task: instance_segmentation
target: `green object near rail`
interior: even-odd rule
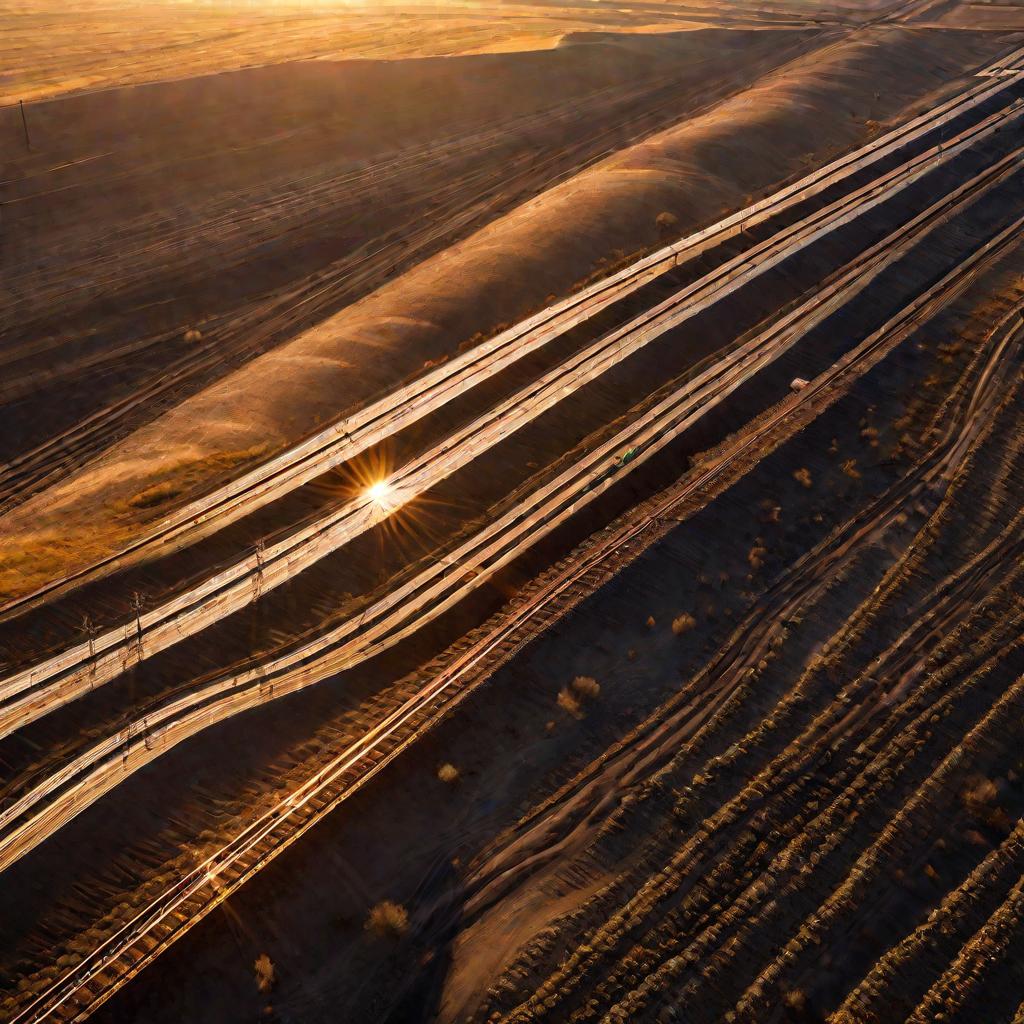
[[[614,465],[617,467],[621,466],[631,461],[635,456],[637,451],[636,447],[630,447],[616,457]]]

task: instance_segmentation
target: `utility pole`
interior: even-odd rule
[[[31,150],[30,138],[27,123],[27,118],[25,113],[24,102],[19,99],[19,106],[23,125],[26,147],[27,150]]]

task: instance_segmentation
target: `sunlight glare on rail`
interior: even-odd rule
[[[388,511],[392,510],[396,504],[394,497],[394,490],[390,484],[385,480],[378,480],[369,487],[366,492],[368,498],[376,505],[382,509]]]

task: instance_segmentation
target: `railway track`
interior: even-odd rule
[[[127,548],[83,570],[53,581],[34,593],[9,603],[0,613],[7,619],[126,564],[160,553],[172,551],[234,521],[350,459],[386,437],[430,414],[451,398],[558,337],[669,270],[799,204],[937,130],[1016,84],[1016,77],[983,80],[954,98],[759,202],[648,257],[554,305],[380,399],[196,501],[167,516]],[[1017,50],[1003,61],[1016,60]]]
[[[865,252],[853,265],[784,318],[652,403],[626,426],[574,460],[557,475],[514,494],[488,517],[487,525],[452,549],[432,555],[418,572],[409,572],[358,613],[320,632],[288,643],[263,661],[176,688],[132,713],[136,716],[81,753],[32,783],[0,812],[0,869],[11,863],[130,774],[182,740],[225,718],[321,681],[399,643],[463,599],[619,479],[650,458],[865,287],[888,265],[991,188],[1019,169],[1023,150],[1010,153]],[[51,706],[59,706],[100,684],[85,674],[70,688],[49,690]],[[429,473],[436,459],[432,452],[416,470]],[[23,704],[14,706],[12,714],[32,714]],[[632,451],[632,461],[621,466],[622,451]],[[37,715],[49,709],[40,700]]]
[[[353,617],[310,637],[292,638],[267,661],[187,684],[144,708],[131,724],[39,780],[0,814],[0,871],[25,854],[133,772],[186,738],[232,715],[317,682],[393,646],[460,601],[505,565],[645,461],[821,323],[914,245],[1019,168],[1018,149],[940,199],[829,279],[819,293],[765,331],[735,344],[673,391],[648,402],[634,421],[530,492],[515,494],[522,507],[510,509],[426,568],[399,578],[398,586]],[[233,613],[371,527],[389,511],[415,498],[702,307],[751,281],[789,245],[802,246],[875,205],[1021,115],[1018,100],[750,249],[658,306],[614,330],[392,474],[387,510],[365,496],[224,568],[200,585],[141,616],[0,683],[0,737],[120,675],[127,667]],[[560,573],[511,616],[294,792],[180,880],[39,996],[26,1001],[12,1021],[82,1020],[239,886],[411,744],[457,700],[509,638],[545,613],[658,517],[670,515],[684,495],[673,498],[600,542],[580,564]],[[868,369],[964,289],[980,271],[1014,243],[1024,223],[1024,216],[998,234],[756,427],[741,433],[719,461],[702,467],[684,494],[712,487],[775,433],[783,432],[837,388]],[[287,480],[266,477],[250,505],[242,490],[225,499],[224,519],[213,509],[201,525],[172,520],[167,543],[182,545],[275,500],[321,474],[320,452],[310,451],[304,464],[282,463]],[[958,579],[955,594],[938,596],[943,628],[952,628],[965,601],[981,597],[1005,552],[1002,548],[982,561],[987,575]],[[669,269],[646,264],[642,281],[621,277],[619,292],[592,311],[565,304],[566,325],[536,324],[553,339]],[[951,471],[970,444],[976,424],[948,444],[913,485],[918,489]],[[983,412],[986,380],[1005,371],[1004,360],[1018,331],[1007,329],[967,407],[966,419]],[[933,627],[927,623],[892,658],[892,670],[906,675],[925,651]],[[836,743],[850,732],[873,727],[877,708],[865,708],[832,727]],[[374,443],[338,436],[326,460],[336,466]],[[469,389],[518,357],[499,355],[492,370],[469,369],[453,386]],[[364,436],[388,437],[399,428],[367,423]],[[35,597],[39,603],[76,585],[73,578]],[[717,243],[707,236],[695,244],[695,257]],[[989,76],[1004,87],[1018,77],[1005,73]],[[413,410],[407,424],[430,414]],[[143,558],[148,540],[132,551]],[[118,554],[104,568],[123,565]],[[675,252],[673,266],[690,257]],[[598,286],[595,303],[607,298]]]
[[[121,674],[130,666],[242,608],[374,525],[382,516],[418,496],[657,337],[720,300],[799,249],[869,211],[982,138],[1017,120],[1024,108],[1015,102],[957,136],[822,209],[817,214],[741,254],[620,328],[607,334],[391,475],[389,482],[389,508],[385,511],[371,496],[361,496],[320,520],[211,575],[198,586],[51,659],[23,671],[0,684],[0,732],[2,736]],[[861,255],[844,273],[768,334],[724,356],[716,372],[731,373],[734,365],[751,374],[781,353],[800,336],[856,294],[921,237],[1012,171],[1020,154],[1011,154],[957,189]],[[710,371],[690,385],[691,391],[710,378]]]
[[[81,1020],[268,861],[400,752],[426,725],[439,701],[514,631],[539,613],[602,561],[637,538],[650,524],[670,514],[685,496],[705,488],[772,433],[791,425],[799,411],[825,399],[847,378],[859,376],[968,285],[984,265],[1014,243],[1020,222],[986,242],[966,265],[957,268],[797,394],[788,398],[764,421],[738,439],[714,463],[702,469],[683,490],[648,508],[642,520],[629,522],[595,544],[584,560],[574,562],[551,580],[497,630],[475,644],[447,670],[296,791],[175,884],[134,919],[12,1018],[12,1024],[46,1020]]]

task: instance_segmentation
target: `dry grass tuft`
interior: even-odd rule
[[[767,548],[763,546],[763,541],[760,537],[755,540],[755,543],[748,553],[748,563],[753,571],[756,572],[762,568],[764,563],[764,558],[767,553]]]
[[[679,636],[691,631],[697,624],[694,616],[689,613],[683,613],[672,620],[671,628],[674,635]]]
[[[576,719],[581,719],[583,715],[583,701],[588,700],[595,700],[600,696],[601,686],[594,677],[584,676],[577,676],[568,687],[564,687],[559,691],[556,701],[558,707]],[[548,732],[553,729],[555,723],[549,723]]]
[[[804,487],[809,489],[812,485],[812,479],[810,471],[805,467],[797,469],[793,473],[793,478]]]
[[[783,1000],[786,1006],[791,1009],[802,1013],[806,1009],[807,1003],[807,997],[800,989],[791,989],[785,992]]]
[[[448,784],[454,784],[459,778],[459,771],[455,766],[450,763],[445,763],[440,766],[437,771],[437,778],[442,782]]]
[[[574,679],[571,685],[574,692],[581,697],[591,699],[596,699],[600,694],[601,689],[600,685],[593,677],[585,676],[579,676]]]
[[[258,989],[261,994],[268,994],[276,983],[276,972],[272,961],[266,953],[261,953],[253,964]]]
[[[663,211],[657,215],[655,222],[658,229],[662,234],[670,234],[678,230],[678,219],[675,215],[668,211]]]
[[[580,700],[567,687],[560,690],[556,701],[559,708],[576,718],[582,718],[582,709]]]
[[[408,931],[408,912],[404,907],[390,900],[385,900],[375,905],[371,910],[365,925],[366,930],[381,938],[399,938]]]

